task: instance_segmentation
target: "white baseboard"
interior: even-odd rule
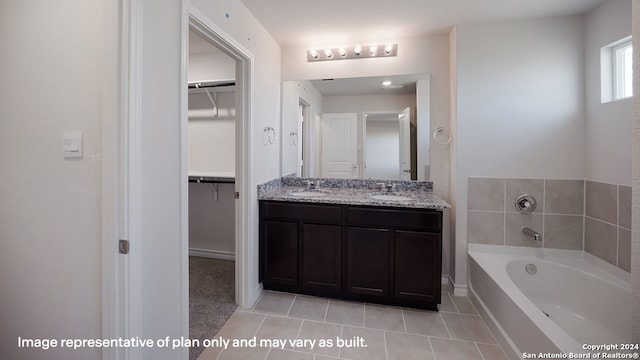
[[[231,252],[215,250],[204,249],[190,248],[189,251],[189,256],[192,256],[208,258],[224,260],[228,260],[235,261],[235,253]]]
[[[453,293],[454,296],[468,296],[468,289],[467,285],[456,284],[452,278],[448,275],[444,274],[442,276],[441,282],[444,287],[449,291]]]
[[[453,295],[456,296],[468,296],[468,289],[467,285],[455,284],[453,284]]]

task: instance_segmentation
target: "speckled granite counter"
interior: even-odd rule
[[[258,186],[258,200],[264,200],[327,204],[362,205],[376,207],[419,208],[440,210],[450,208],[449,204],[432,193],[432,182],[375,180],[353,180],[331,179],[301,178],[283,177]],[[312,188],[310,196],[294,194],[306,191],[306,181],[310,181],[316,184],[320,181],[319,189]],[[371,195],[394,195],[407,198],[399,201],[375,199]],[[380,183],[395,184],[395,190],[391,192],[380,192]]]

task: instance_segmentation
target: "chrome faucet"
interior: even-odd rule
[[[533,238],[534,241],[538,242],[542,241],[542,237],[540,233],[537,232],[529,227],[526,226],[522,228],[522,232],[526,235],[532,238]]]
[[[379,183],[376,185],[380,186],[381,192],[393,192],[395,189],[395,184],[389,183],[387,184],[383,183]]]
[[[314,182],[310,180],[305,180],[304,182],[306,185],[306,190],[311,190],[312,188],[313,185],[314,187]]]

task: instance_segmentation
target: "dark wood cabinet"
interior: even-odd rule
[[[279,202],[275,201],[260,201],[260,279],[265,289],[276,290],[388,304],[436,309],[440,302],[441,288],[441,246],[442,212],[437,210]]]
[[[351,294],[359,294],[383,298],[389,296],[390,292],[389,263],[390,255],[392,252],[391,246],[392,242],[392,232],[387,229],[349,227],[348,230],[346,254],[347,254],[346,291]]]
[[[336,225],[326,225],[309,223],[305,223],[300,241],[302,248],[302,267],[301,286],[305,288],[335,291],[340,291],[342,287],[342,226]]]

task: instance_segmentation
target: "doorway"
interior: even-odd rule
[[[189,70],[189,90],[201,98],[194,104],[196,112],[183,118],[183,128],[189,127],[189,118],[197,119],[199,127],[194,133],[194,137],[184,141],[189,143],[189,148],[183,146],[181,158],[184,165],[189,164],[189,187],[198,187],[198,199],[204,201],[205,211],[213,210],[212,216],[226,217],[225,240],[210,247],[189,244],[189,254],[205,260],[213,258],[218,261],[234,261],[233,265],[222,270],[218,274],[229,272],[233,282],[230,296],[234,306],[251,306],[254,296],[249,279],[252,269],[257,266],[250,263],[250,253],[254,250],[248,242],[248,231],[254,226],[249,214],[249,182],[250,177],[249,144],[245,139],[250,139],[250,95],[252,56],[243,48],[227,36],[215,25],[196,13],[189,13],[188,37],[197,36],[205,45],[215,49],[215,55],[208,53],[202,55],[205,63],[213,57],[224,59],[215,66],[210,62],[199,74],[193,66]],[[205,129],[210,135],[220,137],[213,145],[199,139],[199,146],[204,147],[207,153],[200,157],[193,157],[194,148],[191,140],[205,134]],[[190,232],[203,231],[192,224],[193,214],[183,214],[190,222]],[[215,333],[205,334],[212,338]],[[221,231],[216,231],[216,236],[220,235]]]
[[[236,137],[236,72],[237,62],[191,29],[189,33],[188,90],[188,169],[189,187],[188,191],[189,257],[189,338],[199,341],[189,349],[189,359],[197,359],[204,349],[202,342],[213,337],[237,308],[235,296],[235,248],[236,202],[234,198],[235,191]]]

